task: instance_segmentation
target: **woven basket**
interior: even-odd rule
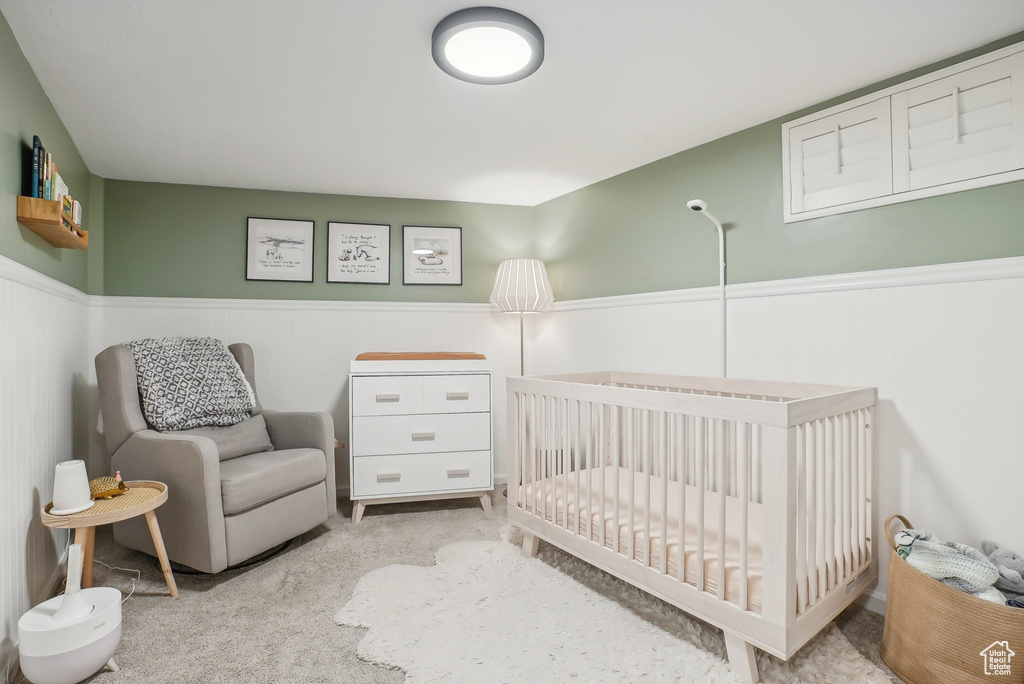
[[[966,594],[944,584],[914,568],[896,553],[891,526],[894,519],[899,519],[907,529],[913,527],[905,517],[894,514],[885,521],[885,530],[890,546],[890,556],[885,624],[880,656],[893,672],[910,684],[990,684],[994,682],[1024,684],[1024,609],[1002,606]],[[1010,674],[986,674],[986,656],[981,654],[995,644],[995,651],[1004,648],[995,642],[1007,642],[1009,650],[1017,654],[1009,658]],[[992,652],[993,661],[1000,654]]]

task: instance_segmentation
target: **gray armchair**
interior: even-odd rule
[[[263,410],[257,395],[253,417],[231,427],[210,427],[163,433],[149,427],[141,410],[133,356],[130,347],[119,345],[107,348],[95,358],[106,446],[114,470],[120,470],[125,480],[157,480],[169,485],[169,499],[157,511],[169,559],[204,572],[215,573],[251,558],[321,524],[337,513],[333,421],[328,413],[280,413]],[[142,516],[113,525],[116,542],[155,556],[152,540]],[[236,344],[229,346],[255,393],[253,353],[248,344]]]

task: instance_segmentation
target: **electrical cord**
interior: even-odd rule
[[[129,594],[122,599],[122,605],[134,594],[137,584],[141,582],[141,570],[125,568],[111,566],[97,559],[93,561],[111,570],[129,573],[135,573],[135,577],[131,578],[132,583],[132,587]]]

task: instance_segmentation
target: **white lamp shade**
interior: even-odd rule
[[[501,312],[519,312],[523,313],[544,311],[554,302],[553,294],[544,263],[538,259],[517,259],[505,259],[499,264],[494,286],[489,301]]]
[[[66,515],[86,510],[93,505],[85,464],[83,460],[73,460],[58,463],[55,468],[55,473],[53,489],[53,506],[49,513],[56,515]]]

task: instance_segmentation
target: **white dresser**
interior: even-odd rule
[[[477,497],[486,511],[490,509],[489,493],[493,488],[491,400],[491,371],[486,359],[460,359],[392,360],[352,360],[349,378],[350,422],[350,497],[353,502],[353,522],[358,523],[367,505],[449,498]]]

